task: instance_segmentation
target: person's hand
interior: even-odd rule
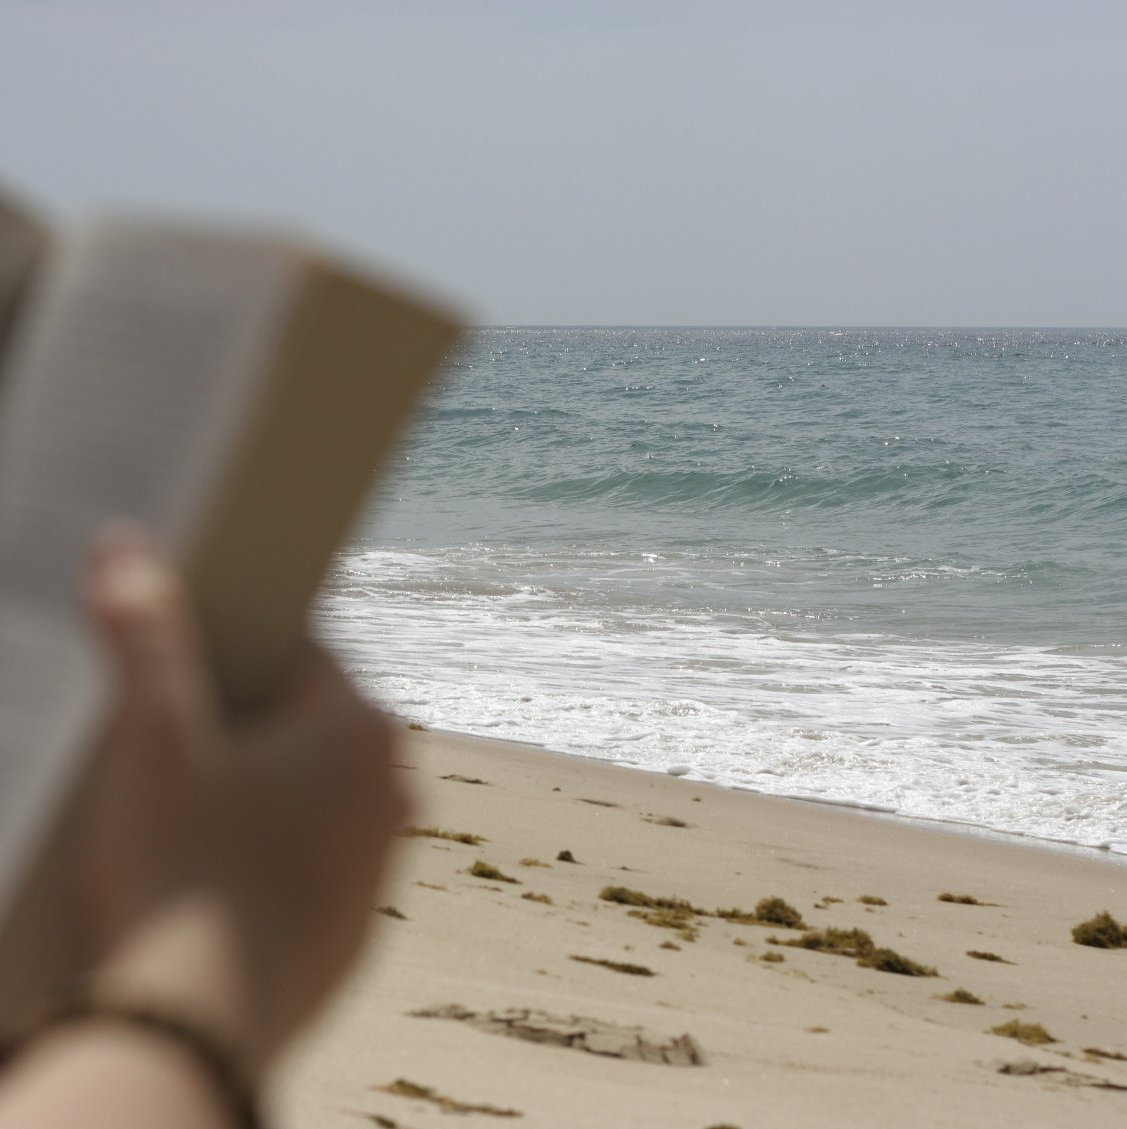
[[[240,1044],[254,1070],[261,1067],[314,1011],[355,957],[371,919],[375,887],[407,808],[391,771],[392,736],[388,723],[362,700],[330,658],[310,642],[269,711],[235,723],[223,716],[184,588],[169,565],[137,535],[120,529],[103,534],[91,556],[86,596],[89,612],[111,655],[118,685],[117,706],[85,800],[84,920],[102,983],[117,993],[179,1008],[218,1025]]]

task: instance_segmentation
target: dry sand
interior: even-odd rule
[[[272,1102],[274,1122],[289,1129],[425,1128],[455,1124],[543,1127],[961,1126],[1121,1126],[1127,1123],[1127,951],[1075,945],[1070,928],[1102,910],[1127,920],[1127,866],[1099,855],[993,839],[814,804],[752,795],[527,748],[435,733],[412,733],[401,760],[418,798],[413,824],[483,837],[477,846],[423,835],[404,839],[397,879],[384,894],[369,957],[336,1006],[282,1070]],[[865,929],[879,945],[937,969],[939,976],[908,976],[861,967],[851,958],[776,944],[802,936],[802,930],[731,922],[712,914],[717,908],[753,910],[766,897],[782,897],[814,928]],[[598,895],[608,885],[686,901],[707,912],[661,927]],[[1033,1047],[989,1031],[1009,1022],[1041,1025],[1057,1042]],[[517,881],[473,877],[468,871],[479,860]],[[941,1000],[958,988],[974,994],[981,1005]],[[981,905],[939,901],[942,893],[974,896]],[[652,976],[606,966],[602,961],[646,969]],[[999,955],[1004,961],[974,959],[971,950]],[[477,1108],[460,1112],[434,1098]]]

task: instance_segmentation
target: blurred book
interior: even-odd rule
[[[45,226],[0,192],[0,712],[0,922],[80,778],[86,757],[106,720],[110,691],[100,652],[78,605],[83,562],[94,533],[111,516],[139,521],[170,552],[185,574],[225,701],[232,711],[249,711],[267,701],[284,675],[304,632],[305,615],[333,551],[345,535],[377,468],[433,371],[457,337],[450,317],[356,269],[283,238],[126,218],[92,223],[73,235],[50,239]]]

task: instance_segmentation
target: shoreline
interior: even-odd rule
[[[492,737],[427,725],[417,729],[421,722],[403,721],[411,732],[430,732],[448,739],[515,747],[550,756],[572,758],[584,763],[595,763],[681,781],[685,785],[742,793],[764,799],[823,806],[833,810],[844,811],[912,826],[936,829],[997,842],[1063,852],[1127,867],[1127,850],[1117,851],[1109,847],[1089,845],[1070,840],[1034,836],[1023,832],[1001,830],[966,821],[932,816],[908,815],[884,806],[851,801],[762,791],[743,785],[729,785],[689,778],[686,774],[679,774],[633,762],[609,759],[553,749],[545,745],[510,738]]]
[[[1127,953],[1074,944],[1071,928],[1103,910],[1127,919],[1127,875],[1105,852],[1077,853],[1038,843],[1003,841],[849,809],[740,791],[508,742],[407,729],[398,768],[416,793],[415,836],[404,838],[395,878],[372,912],[377,931],[356,977],[280,1074],[270,1104],[279,1127],[438,1129],[457,1108],[478,1125],[510,1113],[529,1129],[570,1129],[576,1125],[706,1129],[756,1125],[869,1127],[874,1124],[1110,1127],[1127,1117]],[[849,956],[795,946],[805,931],[753,920],[761,901],[783,899],[813,932],[860,935],[937,975],[905,975],[866,966]],[[600,895],[613,886],[682,909],[619,904]],[[1051,1042],[1031,1045],[996,1030],[1043,1033]],[[960,991],[981,1002],[955,1002]]]

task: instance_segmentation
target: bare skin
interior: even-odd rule
[[[392,736],[387,722],[362,700],[333,661],[310,642],[271,709],[251,719],[232,723],[221,711],[184,590],[173,570],[136,535],[117,530],[103,537],[91,557],[87,597],[90,615],[111,656],[119,688],[113,721],[83,801],[81,875],[65,879],[79,890],[79,905],[69,908],[84,939],[81,958],[70,952],[57,958],[89,966],[39,969],[43,985],[63,983],[88,972],[101,990],[117,997],[160,1005],[196,1018],[238,1047],[246,1076],[257,1078],[336,987],[358,952],[372,916],[373,895],[407,806],[391,771]],[[67,1027],[33,1045],[10,1069],[0,1085],[0,1121],[7,1125],[78,1126],[180,1125],[203,1128],[224,1125],[227,1114],[188,1055],[160,1038],[102,1022]]]

